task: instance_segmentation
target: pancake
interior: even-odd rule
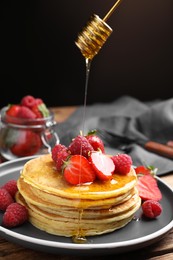
[[[24,165],[17,183],[19,191],[16,196],[16,201],[26,206],[29,212],[29,220],[34,226],[51,234],[69,237],[78,236],[78,235],[87,236],[99,235],[111,232],[128,224],[132,219],[135,213],[139,208],[141,204],[141,200],[138,194],[136,187],[137,178],[133,166],[127,175],[113,174],[113,179],[106,181],[101,181],[97,180],[92,183],[88,183],[77,185],[72,185],[67,183],[63,176],[63,173],[57,171],[50,154],[47,154],[30,160]]]

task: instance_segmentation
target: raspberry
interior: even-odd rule
[[[85,136],[79,135],[75,137],[72,141],[68,148],[68,149],[72,155],[78,155],[76,154],[82,155],[87,158],[88,158],[88,156],[89,152],[94,151],[94,149]]]
[[[40,98],[35,98],[35,104],[38,105],[42,104],[43,102],[44,101]]]
[[[15,202],[11,204],[7,207],[7,208],[3,216],[2,223],[3,226],[6,227],[10,228],[21,225],[22,224],[26,221],[28,220],[28,211],[26,207],[16,202]]]
[[[68,151],[66,146],[61,144],[58,144],[54,146],[52,150],[52,159],[54,160],[57,170],[60,170],[58,171],[62,170],[62,167],[64,163],[64,161],[66,161],[69,155]]]
[[[14,202],[13,198],[12,197],[9,192],[5,189],[4,188],[0,188],[0,210],[5,211],[10,204]]]
[[[144,216],[145,216],[151,219],[155,218],[161,214],[162,212],[162,208],[161,204],[157,201],[153,200],[147,200],[143,202],[142,207],[143,212]]]
[[[132,160],[130,156],[126,154],[119,154],[111,157],[115,165],[115,172],[122,174],[127,174],[130,170],[132,164]]]
[[[18,189],[17,186],[17,181],[12,179],[13,180],[10,180],[4,184],[1,188],[3,188],[7,190],[14,199],[14,197]]]
[[[35,104],[35,98],[33,96],[29,95],[25,96],[24,96],[21,101],[22,102],[20,102],[22,106],[25,106],[30,108],[34,106]]]
[[[56,161],[57,157],[57,153],[61,152],[63,150],[67,150],[66,146],[61,144],[58,144],[53,147],[51,152],[53,161],[57,162]]]
[[[62,150],[57,153],[57,155],[55,163],[57,170],[60,170],[58,171],[62,170],[62,169],[64,162],[65,161],[66,161],[69,156],[69,154],[67,150],[65,149]]]
[[[103,141],[96,135],[94,134],[90,134],[86,136],[87,139],[92,146],[95,151],[101,150],[103,154],[105,151],[104,145]]]
[[[17,114],[17,117],[21,118],[30,119],[35,119],[36,117],[35,113],[29,108],[25,106],[21,106]]]

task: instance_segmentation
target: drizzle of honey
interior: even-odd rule
[[[87,102],[87,98],[88,86],[91,63],[91,62],[94,56],[96,55],[112,32],[112,29],[101,19],[96,15],[93,15],[90,19],[83,31],[78,36],[76,43],[85,59],[86,65],[86,75],[85,84],[84,103],[83,108],[82,129],[82,134],[86,133],[85,132],[86,109]],[[72,238],[73,242],[78,243],[86,243],[87,241],[83,230],[81,230],[80,225],[81,220],[82,216],[82,209],[79,209],[78,229],[76,233]],[[79,198],[82,191],[81,188],[80,190],[81,185],[79,185]],[[81,152],[82,154],[82,149]],[[91,186],[93,185],[88,185]]]

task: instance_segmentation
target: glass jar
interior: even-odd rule
[[[54,115],[51,110],[48,117],[33,119],[28,119],[13,117],[6,115],[6,111],[9,107],[5,107],[1,110],[0,117],[0,153],[2,157],[6,160],[11,160],[16,159],[22,157],[37,155],[45,154],[51,152],[52,147],[59,142],[59,138],[57,134],[54,130],[54,127],[56,123],[54,120]]]

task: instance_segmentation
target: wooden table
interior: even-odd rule
[[[0,237],[0,259],[5,260],[10,260],[14,259],[21,260],[27,259],[28,260],[36,259],[40,260],[46,260],[44,259],[53,260],[57,259],[64,260],[80,260],[86,258],[82,256],[57,255],[49,254],[29,249],[13,243],[9,242],[4,239]],[[173,230],[171,230],[163,239],[156,243],[142,249],[135,251],[127,253],[111,256],[110,254],[109,258],[112,259],[124,260],[131,259],[151,259],[153,260],[158,259],[173,260]],[[57,122],[61,122],[65,120],[75,111],[76,107],[62,107],[58,108],[50,108],[55,114],[55,119]],[[171,187],[173,188],[173,173],[162,177],[160,178]],[[105,259],[105,256],[94,256],[94,260],[100,260]],[[85,256],[88,258],[91,256]]]

